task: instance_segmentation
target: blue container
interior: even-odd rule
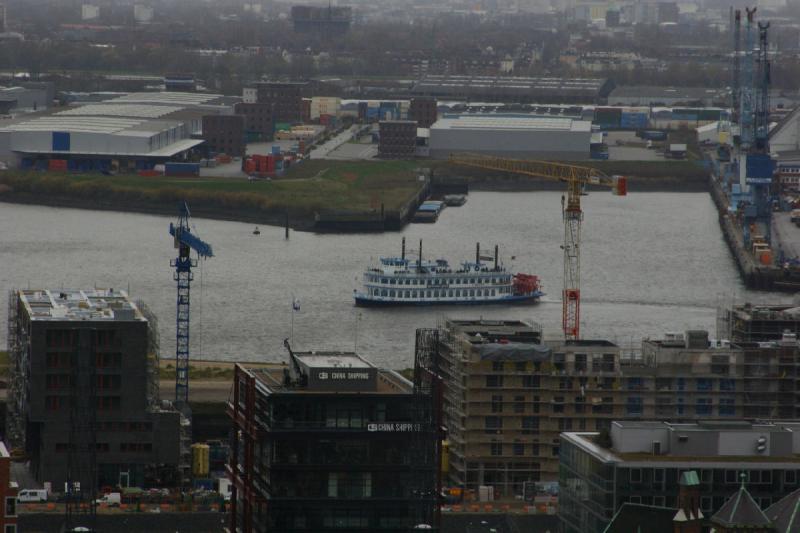
[[[165,165],[165,175],[192,175],[197,176],[200,172],[200,165],[196,163],[167,162]]]
[[[202,489],[210,491],[214,491],[214,480],[210,478],[201,478],[193,480],[193,485],[195,489]]]
[[[271,153],[274,155],[279,155],[281,152],[280,146],[278,145],[273,145],[271,149]]]
[[[20,167],[23,169],[32,169],[34,165],[33,159],[29,158],[23,158],[21,161]]]
[[[769,155],[763,154],[753,154],[747,156],[746,163],[746,174],[747,178],[757,178],[761,179],[768,178],[772,178],[775,166],[775,162]]]

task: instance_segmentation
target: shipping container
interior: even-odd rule
[[[57,159],[51,159],[48,163],[48,170],[53,171],[67,171],[67,160]]]
[[[206,444],[196,443],[191,446],[192,460],[192,473],[193,477],[198,478],[207,477],[209,474],[209,446]]]
[[[168,176],[198,176],[200,172],[200,165],[197,163],[167,162],[164,166],[164,174]]]
[[[277,155],[281,153],[281,147],[278,145],[273,145],[271,148],[271,152],[273,155]]]

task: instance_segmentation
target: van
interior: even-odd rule
[[[105,504],[111,507],[116,507],[120,505],[122,500],[121,493],[117,492],[112,492],[105,494],[102,498],[95,500],[95,504]]]
[[[17,496],[17,500],[19,503],[46,502],[48,499],[48,495],[47,490],[41,489],[25,489],[19,491]]]

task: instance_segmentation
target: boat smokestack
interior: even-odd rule
[[[495,245],[494,262],[494,267],[496,271],[498,268],[498,264],[499,246],[497,245]]]
[[[401,255],[401,259],[405,260],[405,249],[406,241],[404,236],[402,239]]]
[[[480,265],[480,242],[476,243],[476,265]]]
[[[421,268],[422,256],[422,239],[420,239],[419,244],[418,266],[420,268]]]

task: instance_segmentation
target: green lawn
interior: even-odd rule
[[[220,207],[271,210],[286,210],[309,213],[329,209],[344,209],[362,211],[379,208],[382,202],[389,211],[399,209],[419,187],[414,169],[416,165],[412,162],[394,161],[363,162],[335,161],[308,161],[291,168],[287,175],[279,179],[250,181],[242,178],[212,178],[145,177],[137,175],[119,175],[19,172],[8,171],[0,174],[0,186],[4,185],[12,190],[37,194],[71,196],[139,202],[167,203],[185,199],[191,203],[196,202]]]

